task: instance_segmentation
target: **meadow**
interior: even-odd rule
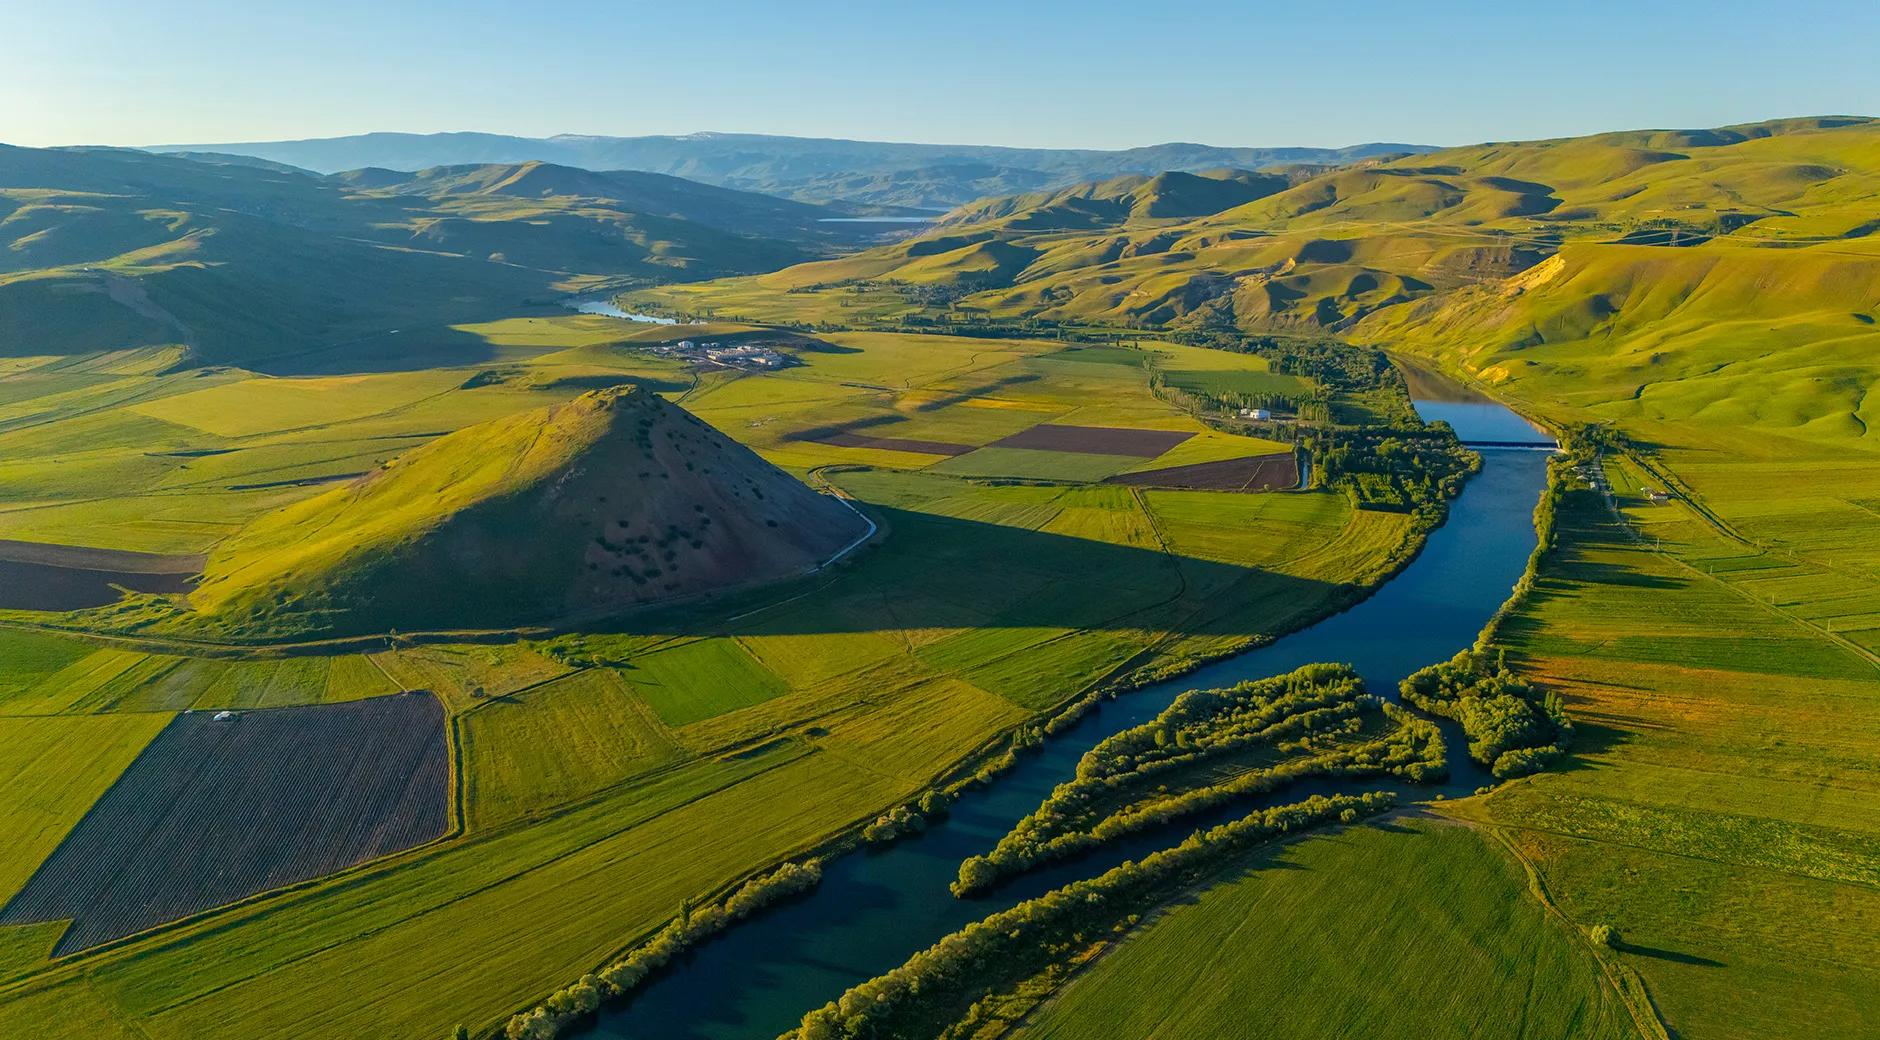
[[[1621,1038],[1639,1035],[1586,941],[1530,897],[1522,871],[1483,835],[1441,819],[1398,816],[1378,825],[1353,828],[1265,850],[1219,882],[1149,917],[1039,1006],[1006,1034],[1036,1040],[1112,1035],[1158,1040],[1171,1037],[1468,1037],[1472,1036]]]
[[[1872,885],[1880,855],[1870,826],[1880,792],[1872,733],[1880,678],[1873,619],[1880,608],[1873,501],[1880,472],[1862,413],[1873,333],[1835,297],[1836,269],[1872,265],[1860,245],[1811,256],[1817,245],[1779,251],[1734,246],[1705,259],[1684,250],[1592,246],[1562,253],[1557,269],[1494,319],[1485,300],[1459,297],[1442,318],[1368,330],[1473,377],[1525,411],[1564,426],[1598,426],[1607,447],[1559,510],[1559,551],[1496,639],[1516,671],[1562,696],[1579,729],[1576,768],[1514,784],[1466,812],[1507,832],[1573,921],[1616,929],[1618,957],[1643,980],[1668,1027],[1685,1036],[1844,1036],[1875,1029]],[[1616,321],[1554,311],[1572,296],[1613,287],[1615,278],[1661,289],[1622,306]],[[1550,323],[1547,344],[1524,343],[1536,321]]]

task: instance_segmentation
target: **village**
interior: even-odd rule
[[[728,368],[751,370],[775,370],[794,364],[793,358],[767,346],[751,344],[725,344],[696,341],[687,339],[653,346],[651,352],[661,356],[678,358]]]

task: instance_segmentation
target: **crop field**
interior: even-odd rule
[[[205,712],[180,714],[144,749],[0,913],[0,924],[25,924],[71,920],[53,952],[55,956],[78,951],[268,890],[304,881],[437,838],[448,828],[449,767],[438,704],[426,694],[362,700],[351,705],[280,709],[221,717]]]
[[[1289,453],[1215,462],[1207,462],[1114,474],[1107,479],[1108,483],[1150,487],[1237,492],[1275,490],[1297,486],[1300,479],[1296,455]]]
[[[1432,514],[1360,508],[1431,503],[1395,375],[1355,343],[1421,359],[1488,389],[1596,459],[1548,513],[1555,542],[1484,648],[1567,707],[1578,738],[1559,768],[1376,822],[1261,848],[1225,876],[1184,876],[1092,933],[1056,932],[1000,1025],[974,1037],[1535,1036],[1838,1040],[1880,1032],[1880,467],[1873,361],[1880,347],[1879,122],[1840,117],[1458,148],[1321,169],[1126,176],[972,205],[855,253],[841,223],[789,240],[756,237],[813,212],[777,199],[710,228],[615,206],[624,176],[541,166],[421,174],[394,191],[372,170],[345,181],[128,153],[0,149],[6,175],[105,169],[99,190],[0,188],[10,258],[0,289],[0,1036],[176,1040],[499,1036],[506,1019],[783,861],[809,858],[1020,751],[1062,706],[1268,640],[1351,604],[1407,558]],[[764,571],[761,550],[841,524],[774,518],[718,555],[698,522],[756,515],[700,496],[641,529],[594,484],[531,514],[505,477],[617,476],[758,490],[758,481],[685,480],[696,460],[595,466],[578,431],[528,417],[577,400],[685,408],[774,491],[876,526],[855,551]],[[1394,736],[1368,709],[1344,730],[1192,759],[1198,731],[1157,729],[1130,762],[1185,762],[1038,827],[1051,855],[1291,769],[1370,768]],[[244,622],[190,630],[181,597],[279,511],[422,471],[427,445],[481,423],[509,424],[504,454],[472,433],[425,479],[381,544],[348,554],[356,519],[306,524],[341,536],[321,565],[246,589]],[[629,610],[570,597],[559,614],[519,608],[531,593],[651,578],[622,557],[685,554],[760,582],[700,581],[698,598]],[[704,320],[657,326],[569,312],[553,299],[627,286],[623,306]],[[672,347],[683,339],[772,347],[777,368],[691,363]],[[296,611],[357,619],[397,591],[429,608],[339,628],[265,626]],[[322,577],[409,555],[445,565],[368,588]],[[506,565],[495,592],[451,597],[451,586]],[[291,560],[301,528],[249,556]],[[487,496],[450,497],[473,471],[493,475]]]
[[[638,774],[674,761],[680,753],[671,735],[612,671],[588,670],[488,701],[461,715],[466,776],[466,799],[471,826],[481,828],[573,801]]]
[[[1399,817],[1384,825],[1354,828],[1281,846],[1257,858],[1241,873],[1145,921],[1034,1013],[1014,1034],[1029,1040],[1124,1036],[1146,1040],[1199,1036],[1230,1038],[1435,1037],[1627,1038],[1639,1035],[1586,942],[1530,898],[1523,873],[1490,839],[1447,821]]]
[[[114,715],[90,717],[0,718],[0,783],[7,792],[7,812],[0,816],[0,843],[9,851],[0,865],[0,898],[11,900],[26,882],[34,869],[63,839],[165,725],[167,718],[159,715]]]
[[[1880,668],[1782,597],[1754,591],[1798,569],[1722,539],[1683,505],[1653,506],[1634,490],[1620,499],[1637,541],[1585,490],[1561,513],[1564,550],[1530,602],[1505,628],[1504,642],[1523,667],[1563,693],[1584,731],[1581,769],[1533,778],[1494,795],[1478,809],[1481,819],[1509,829],[1518,847],[1540,868],[1567,915],[1585,925],[1606,923],[1620,934],[1619,957],[1645,979],[1668,1024],[1682,1034],[1733,1037],[1846,1035],[1849,1023],[1872,1023],[1879,929],[1880,779],[1872,765],[1880,717]],[[1631,462],[1609,459],[1605,471],[1611,486],[1637,488],[1644,478]]]
[[[994,442],[993,446],[998,447],[1074,453],[1128,456],[1147,459],[1157,458],[1193,436],[1192,432],[1121,429],[1050,424],[1041,424]]]
[[[59,611],[109,604],[120,597],[119,588],[152,593],[176,593],[188,590],[188,579],[200,569],[201,561],[198,557],[158,555],[0,539],[0,609]]]

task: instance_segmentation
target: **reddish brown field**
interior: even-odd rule
[[[267,891],[318,877],[437,838],[449,827],[450,771],[442,707],[429,693],[412,693],[345,703],[237,712],[222,720],[209,710],[177,715],[92,808],[0,914],[0,925],[71,920],[53,954],[72,953]]]
[[[999,447],[1146,458],[1156,458],[1195,435],[1191,432],[1131,429],[1040,424],[995,442],[993,446]]]
[[[1118,475],[1107,478],[1106,483],[1161,488],[1249,492],[1292,488],[1298,485],[1299,475],[1294,453],[1286,453],[1174,467]]]

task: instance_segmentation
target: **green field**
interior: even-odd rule
[[[8,792],[7,812],[0,814],[0,838],[10,850],[0,876],[0,898],[11,898],[84,813],[167,722],[168,716],[141,714],[86,717],[0,718],[0,781]]]
[[[134,638],[111,646],[18,628],[0,629],[8,653],[0,703],[25,726],[133,721],[148,735],[176,710],[309,703],[414,689],[434,690],[452,714],[464,824],[462,835],[335,880],[171,926],[127,944],[48,964],[46,928],[1,929],[0,1032],[79,985],[150,1038],[255,1035],[292,1027],[335,1038],[372,1030],[441,1035],[459,1019],[486,1028],[660,925],[688,898],[702,898],[907,801],[1012,727],[1136,668],[1166,666],[1267,637],[1336,607],[1389,570],[1412,534],[1400,516],[1359,512],[1333,492],[1244,495],[1102,488],[1055,451],[1032,483],[987,482],[947,472],[945,456],[820,444],[801,433],[843,421],[870,435],[981,446],[1043,422],[1180,430],[1210,458],[1270,454],[1282,444],[1214,432],[1153,394],[1140,364],[1088,364],[1055,342],[838,332],[776,374],[685,373],[587,317],[520,319],[469,328],[505,353],[501,364],[302,379],[134,373],[59,388],[51,402],[22,395],[19,412],[47,417],[0,435],[23,448],[0,471],[0,535],[167,552],[209,551],[253,517],[325,491],[319,478],[361,471],[450,430],[572,397],[604,380],[643,381],[779,465],[839,487],[884,527],[882,542],[829,573],[679,611],[609,621],[550,639],[407,643],[352,652],[200,656],[141,627],[135,610],[96,615]],[[62,826],[70,826],[101,787],[64,784]],[[87,784],[107,783],[117,771],[80,763]],[[1144,460],[1106,455],[1106,473]]]
[[[1524,874],[1491,840],[1447,821],[1398,818],[1382,826],[1356,828],[1287,845],[1254,859],[1243,872],[1149,919],[1077,976],[1012,1035],[1038,1040],[1106,1035],[1158,1040],[1175,1037],[1546,1037],[1623,1038],[1639,1035],[1588,944],[1529,897]]]

